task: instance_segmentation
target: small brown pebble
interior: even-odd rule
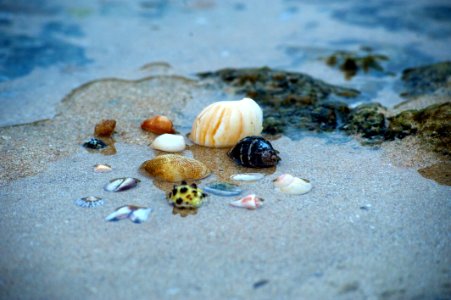
[[[159,115],[156,116],[148,119],[142,122],[141,127],[143,130],[153,132],[151,133],[160,134],[168,133],[170,134],[175,133],[175,131],[173,127],[173,124],[171,120],[165,116]]]
[[[102,120],[100,123],[96,124],[94,134],[96,135],[94,136],[105,137],[110,137],[113,133],[116,125],[116,121],[114,120]]]

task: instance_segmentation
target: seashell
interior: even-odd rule
[[[88,197],[80,198],[74,201],[74,203],[78,206],[86,208],[91,208],[100,206],[104,204],[104,202],[101,197],[89,196]]]
[[[109,183],[104,186],[104,190],[106,191],[113,192],[119,192],[127,190],[136,187],[140,180],[135,178],[125,177],[124,178],[120,178],[112,179]]]
[[[176,207],[181,208],[197,208],[201,206],[203,202],[204,198],[208,196],[207,194],[203,193],[202,189],[198,188],[195,183],[188,185],[186,181],[182,181],[180,185],[174,185],[172,191],[168,195],[168,201]]]
[[[229,177],[233,180],[238,181],[257,181],[263,179],[265,176],[265,174],[257,173],[242,173],[240,174],[235,174]]]
[[[184,150],[185,150],[186,146],[184,138],[182,135],[168,134],[162,134],[155,139],[150,146],[154,149],[167,152],[180,152]]]
[[[207,177],[211,172],[203,163],[194,159],[172,154],[166,154],[158,156],[151,160],[145,161],[142,166],[150,175],[158,179],[171,182],[179,182],[183,180],[195,180]]]
[[[312,184],[307,180],[292,176],[293,175],[287,174],[283,174],[278,177],[273,181],[276,188],[276,190],[289,194],[304,194],[308,192],[312,189]]]
[[[241,194],[242,191],[237,185],[223,182],[214,182],[206,185],[204,188],[205,191],[219,196],[235,196]]]
[[[244,98],[239,101],[222,101],[213,103],[202,110],[193,123],[190,139],[200,145],[210,147],[231,147],[244,137],[251,135],[259,135],[262,130],[263,115],[262,110],[256,102],[249,98]]]
[[[172,121],[167,117],[162,115],[157,115],[157,116],[147,119],[146,120],[142,122],[141,127],[143,130],[152,132],[153,133],[158,134],[171,133],[169,134],[175,133],[175,130],[174,130]]]
[[[94,167],[94,172],[99,173],[105,173],[110,172],[112,171],[112,167],[110,165],[106,164],[96,164]]]
[[[141,223],[147,220],[152,209],[151,208],[135,206],[136,205],[127,205],[116,208],[116,210],[105,218],[106,221],[113,221],[111,222],[119,221],[124,219],[128,219],[133,222],[136,223]]]
[[[261,137],[255,136],[248,136],[239,141],[228,153],[228,156],[238,164],[245,167],[258,168],[271,167],[276,165],[281,159],[278,155],[279,151],[275,150],[272,146],[270,142]]]
[[[90,149],[97,149],[95,150],[106,148],[107,146],[107,144],[103,141],[99,139],[95,138],[90,138],[89,141],[85,142],[83,145],[83,147]]]
[[[94,132],[95,136],[104,137],[110,137],[113,133],[116,125],[116,121],[114,120],[102,120],[100,123],[96,124]]]
[[[255,194],[251,194],[239,200],[233,201],[229,204],[236,207],[241,207],[246,208],[252,210],[259,208],[261,206],[262,206],[264,199],[256,197],[256,195]]]

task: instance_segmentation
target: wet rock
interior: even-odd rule
[[[348,121],[342,128],[349,134],[356,134],[360,135],[365,138],[370,139],[374,141],[382,141],[385,136],[387,128],[386,123],[385,113],[386,109],[382,105],[378,103],[366,103],[358,106],[352,110],[348,117]]]
[[[389,124],[386,136],[387,139],[402,138],[408,135],[416,134],[428,144],[431,145],[434,151],[440,153],[447,155],[451,155],[451,102],[433,105],[421,110],[411,110],[405,111],[393,117],[389,118],[390,123]]]
[[[212,79],[218,81],[227,87],[227,91],[236,94],[244,94],[256,100],[263,109],[264,114],[263,133],[276,134],[284,132],[289,135],[289,129],[324,131],[334,130],[343,118],[343,112],[349,111],[345,102],[327,102],[329,97],[353,98],[359,95],[359,91],[328,84],[322,81],[301,73],[280,71],[265,67],[261,68],[237,69],[228,68],[217,71],[197,74],[204,79]]]
[[[450,86],[451,66],[451,62],[443,62],[439,63],[415,68],[410,68],[403,71],[402,79],[407,90],[400,95],[405,96],[415,96],[427,94],[431,93],[441,88],[448,88],[447,93],[451,94],[449,87]]]
[[[418,111],[414,110],[406,110],[397,115],[393,117],[388,118],[389,122],[389,126],[388,131],[386,137],[388,139],[399,138],[401,139],[407,136],[412,134],[416,134],[419,125],[415,118]]]
[[[325,63],[331,67],[338,67],[343,73],[346,79],[351,80],[358,72],[363,71],[367,73],[371,71],[384,72],[384,68],[382,67],[381,62],[388,60],[388,56],[372,53],[371,48],[365,48],[360,51],[338,51],[325,58]]]

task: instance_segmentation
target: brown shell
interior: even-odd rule
[[[102,120],[100,123],[96,124],[94,132],[95,136],[102,137],[110,137],[113,133],[116,125],[116,121],[114,120]]]
[[[172,182],[179,182],[183,180],[198,180],[207,177],[211,172],[203,163],[194,159],[172,154],[167,154],[158,156],[151,160],[145,161],[142,166],[151,176],[161,180]]]
[[[173,127],[173,124],[171,120],[165,116],[159,115],[156,116],[148,119],[142,122],[141,127],[143,130],[152,132],[153,133],[157,134],[172,133],[170,134],[175,133],[175,131]]]

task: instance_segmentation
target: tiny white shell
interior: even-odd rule
[[[263,199],[261,198],[256,197],[256,195],[255,194],[251,194],[239,200],[233,201],[230,204],[231,206],[240,207],[246,208],[252,210],[259,208],[263,203]]]
[[[292,176],[292,175],[288,174],[284,174],[277,177],[274,181],[274,185],[276,189],[276,190],[289,194],[304,194],[308,192],[312,189],[312,184],[307,180]]]
[[[224,101],[216,102],[208,106],[201,111],[193,123],[190,139],[197,144],[204,146],[220,148],[221,147],[231,147],[244,137],[249,136],[260,135],[263,128],[263,115],[262,110],[258,104],[253,100],[249,98],[244,98],[239,101]]]
[[[239,174],[235,174],[229,177],[233,180],[238,181],[256,181],[264,178],[265,175],[260,173],[243,173]]]
[[[186,146],[184,138],[182,135],[170,134],[162,134],[155,138],[155,139],[150,146],[154,149],[167,152],[180,152],[184,150]]]
[[[106,173],[112,171],[112,167],[110,165],[106,164],[96,164],[94,167],[94,172],[99,173]]]

